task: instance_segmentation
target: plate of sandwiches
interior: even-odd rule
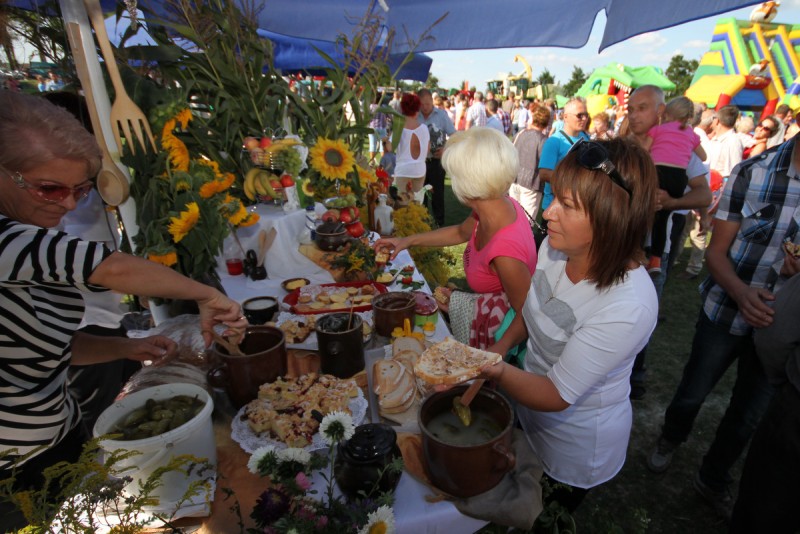
[[[260,447],[272,445],[277,448],[296,447],[311,451],[323,449],[327,447],[319,431],[319,421],[312,412],[318,412],[324,416],[335,411],[350,413],[355,424],[359,425],[366,415],[367,401],[354,379],[339,379],[330,375],[309,373],[295,378],[284,377],[260,387],[258,397],[241,408],[232,421],[232,438],[247,452],[251,454]]]

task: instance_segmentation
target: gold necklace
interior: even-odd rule
[[[566,267],[566,263],[565,261],[564,266],[564,267],[558,277],[556,283],[553,288],[552,288],[550,297],[546,300],[544,304],[547,304],[554,299],[559,285],[562,278],[565,273]]]

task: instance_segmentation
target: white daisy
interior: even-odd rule
[[[311,459],[311,456],[309,452],[300,448],[285,448],[287,449],[278,450],[276,453],[278,460],[282,462],[296,462],[304,465],[308,465]]]
[[[339,442],[347,440],[351,438],[355,430],[355,426],[351,415],[340,411],[335,411],[325,416],[320,425],[320,432],[326,443],[330,446],[334,445]]]
[[[369,514],[366,525],[359,530],[359,534],[394,534],[395,530],[395,520],[392,508],[388,506],[383,505],[373,512]]]
[[[259,467],[258,467],[262,459],[267,455],[275,452],[275,447],[271,445],[267,445],[258,449],[253,453],[248,461],[247,466],[249,471],[254,474],[260,474]]]

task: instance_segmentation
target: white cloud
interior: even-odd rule
[[[682,44],[682,47],[686,48],[690,48],[707,49],[710,45],[710,41],[706,40],[698,39],[693,39],[695,40],[690,40]]]
[[[667,38],[663,36],[660,32],[650,32],[632,37],[629,41],[636,45],[644,45],[654,49],[662,46],[667,42]]]

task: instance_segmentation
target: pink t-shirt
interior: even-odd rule
[[[476,225],[464,252],[463,259],[465,273],[468,284],[475,293],[495,293],[503,290],[498,274],[491,269],[490,264],[493,259],[499,256],[511,257],[525,263],[531,275],[534,273],[537,261],[536,246],[527,216],[522,207],[514,200],[510,199],[516,209],[516,220],[511,224],[499,230],[483,248],[478,250],[475,242],[477,230],[480,220]],[[473,217],[477,219],[477,215],[473,213]]]
[[[700,145],[700,138],[689,125],[682,129],[677,121],[671,121],[651,128],[647,134],[654,140],[649,151],[655,164],[665,164],[687,169],[693,150]]]

